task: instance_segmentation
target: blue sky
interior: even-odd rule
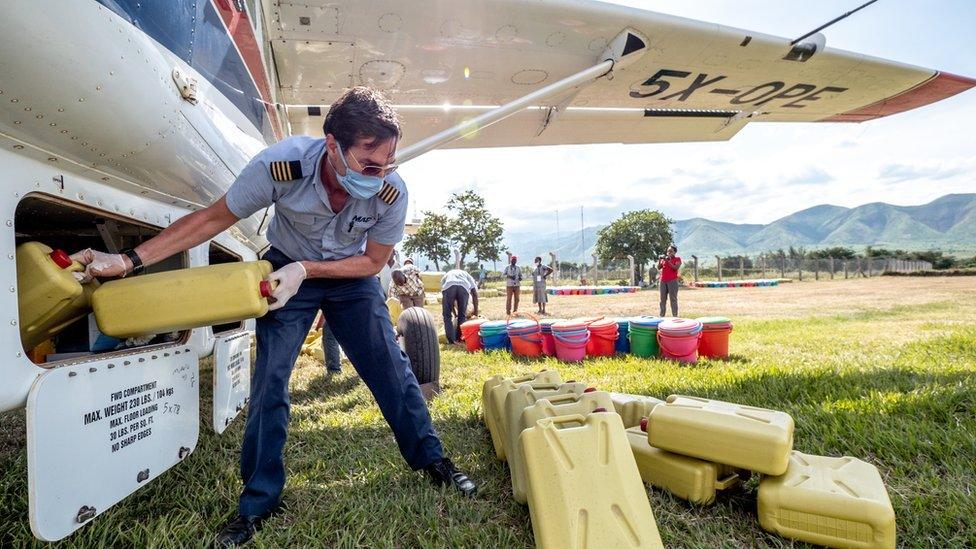
[[[699,217],[739,223],[765,223],[800,209],[824,203],[849,206],[878,201],[900,204],[920,204],[951,192],[976,192],[976,89],[931,106],[863,124],[750,124],[729,142],[701,144],[603,145],[436,151],[408,163],[402,169],[418,211],[441,209],[450,192],[471,188],[480,191],[510,232],[554,231],[557,209],[563,231],[579,227],[579,207],[584,205],[586,226],[604,223],[633,208],[655,208],[676,219]],[[976,0],[941,0],[937,2],[882,0],[827,30],[827,45],[976,78],[976,57],[971,50],[976,18]],[[616,3],[788,37],[798,36],[858,5],[861,0],[824,0],[815,3],[775,0],[693,0],[621,0]],[[654,166],[653,171],[632,169],[636,165]]]

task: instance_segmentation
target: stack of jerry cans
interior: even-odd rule
[[[542,549],[587,548],[663,547],[651,507],[627,441],[620,417],[614,413],[595,412],[587,415],[573,415],[542,419],[522,433],[519,440],[527,478],[529,508],[536,546]]]
[[[631,428],[639,425],[642,419],[649,416],[653,408],[658,405],[665,402],[661,400],[650,396],[635,395],[623,393],[609,393],[614,409],[621,417],[625,428]]]
[[[528,383],[549,384],[558,384],[562,382],[558,372],[553,370],[543,370],[539,372],[527,374],[511,378],[496,375],[488,379],[483,385],[482,398],[482,405],[485,423],[489,430],[497,459],[504,461],[506,459],[502,426],[502,409],[507,392],[522,384]]]
[[[109,336],[120,338],[139,337],[211,325],[231,323],[262,316],[267,313],[272,287],[266,279],[273,269],[268,261],[254,261],[222,264],[163,272],[114,280],[104,283],[92,294],[92,305],[99,330]]]
[[[654,407],[646,423],[647,439],[651,446],[679,454],[775,476],[786,473],[793,444],[794,421],[791,416],[783,412],[694,397],[670,395],[665,404]]]
[[[539,400],[534,404],[525,408],[522,412],[518,424],[517,434],[514,438],[516,442],[510,447],[514,449],[509,456],[509,466],[512,482],[513,496],[516,501],[523,504],[527,503],[525,464],[521,454],[521,445],[517,442],[518,436],[526,429],[532,427],[541,419],[566,415],[586,415],[599,409],[608,410],[613,406],[608,393],[597,391],[579,395],[573,394],[555,395]]]
[[[626,429],[627,436],[642,480],[651,485],[665,490],[680,498],[696,504],[706,505],[714,502],[717,490],[723,490],[741,484],[740,472],[733,467],[673,453],[653,447],[648,442],[646,433],[639,426]]]
[[[758,511],[760,525],[766,530],[800,541],[830,547],[864,549],[892,549],[896,543],[896,527],[894,511],[880,474],[875,466],[851,457],[834,458],[809,455],[794,451],[791,455],[788,469],[784,475],[776,477],[765,476],[759,484]]]
[[[506,455],[511,469],[511,454],[520,434],[519,423],[522,412],[525,408],[534,404],[541,399],[554,396],[567,394],[579,396],[587,392],[594,392],[595,389],[579,382],[569,382],[560,384],[523,384],[506,393],[502,410],[502,422],[501,427]]]

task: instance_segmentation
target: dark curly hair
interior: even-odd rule
[[[332,104],[325,118],[323,126],[324,134],[332,134],[338,142],[340,146],[347,150],[361,139],[372,139],[378,142],[401,137],[401,130],[396,112],[380,92],[364,86],[357,86],[347,91]]]

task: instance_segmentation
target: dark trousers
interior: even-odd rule
[[[361,378],[373,395],[392,430],[401,454],[412,469],[416,470],[444,457],[441,443],[432,425],[428,410],[406,355],[398,346],[381,286],[376,276],[357,279],[311,279],[303,282],[297,294],[282,308],[257,319],[257,354],[252,380],[248,413],[241,453],[241,473],[244,486],[239,501],[239,514],[247,516],[261,515],[278,504],[285,481],[283,453],[290,411],[288,382],[299,351],[319,309],[323,311],[333,334]],[[277,269],[290,262],[283,254],[272,248],[265,256]]]
[[[445,329],[445,335],[449,343],[455,343],[461,339],[460,325],[465,322],[468,302],[468,290],[461,286],[455,285],[447,288],[442,291],[442,312]],[[452,315],[452,311],[456,308],[457,312],[457,322],[453,324]]]
[[[660,315],[661,317],[665,316],[666,310],[666,305],[669,298],[671,307],[672,316],[677,317],[678,315],[678,306],[677,297],[679,285],[678,279],[660,283]]]

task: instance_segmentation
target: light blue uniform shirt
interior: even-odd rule
[[[274,204],[275,212],[267,233],[270,244],[294,261],[338,260],[364,253],[367,239],[386,245],[394,245],[403,238],[408,201],[406,185],[397,173],[388,175],[383,189],[378,195],[364,200],[348,197],[344,209],[337,214],[332,210],[324,184],[321,180],[322,158],[326,152],[325,140],[304,136],[295,136],[283,140],[265,149],[252,159],[226,193],[227,206],[238,218],[245,218]],[[300,162],[301,174],[296,173]],[[323,169],[333,169],[328,164]]]

